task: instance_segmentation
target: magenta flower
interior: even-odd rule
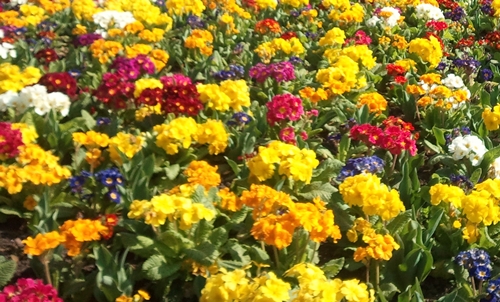
[[[269,124],[273,126],[277,123],[288,120],[293,121],[297,121],[304,113],[304,111],[301,99],[291,94],[283,94],[274,96],[271,101],[266,104],[268,110],[267,115],[267,119]]]
[[[15,285],[9,285],[4,288],[0,294],[0,302],[24,302],[28,301],[45,302],[63,302],[63,300],[59,297],[56,289],[50,285],[46,285],[40,279],[22,278],[18,279]]]

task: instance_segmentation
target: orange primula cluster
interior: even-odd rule
[[[43,234],[37,234],[35,238],[29,237],[22,242],[25,244],[24,253],[36,256],[41,255],[47,251],[55,248],[62,243],[68,250],[68,256],[76,256],[80,254],[81,248],[84,242],[96,241],[101,239],[101,235],[109,234],[109,229],[98,220],[82,219],[76,220],[68,220],[60,227],[59,231],[54,231]]]
[[[300,227],[309,232],[309,238],[316,242],[324,242],[329,236],[335,241],[341,238],[340,230],[334,223],[334,216],[333,211],[325,209],[325,203],[318,198],[314,199],[313,203],[297,203],[293,202],[288,194],[276,191],[273,189],[264,185],[252,185],[250,191],[245,191],[240,198],[239,208],[245,205],[253,208],[253,217],[255,221],[251,231],[252,236],[257,239],[281,249],[290,245],[292,241],[295,230]]]

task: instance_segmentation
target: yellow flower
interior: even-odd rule
[[[432,36],[428,39],[419,38],[412,40],[409,44],[409,53],[414,53],[418,55],[423,61],[430,63],[430,67],[436,67],[439,63],[443,57],[443,53],[439,41],[434,37]]]
[[[34,198],[32,195],[29,195],[25,200],[23,204],[23,205],[27,210],[32,211],[38,204],[38,203]]]
[[[204,123],[199,126],[194,138],[198,143],[203,144],[209,144],[209,154],[218,154],[224,152],[227,146],[229,136],[225,129],[224,124],[219,120],[215,120],[209,119]]]
[[[22,241],[25,245],[24,249],[24,253],[30,255],[37,256],[42,255],[45,251],[56,248],[59,244],[65,241],[63,236],[61,236],[57,231],[53,231],[45,234],[37,234],[35,238],[29,237]]]
[[[135,136],[131,134],[128,134],[121,132],[114,137],[110,139],[109,144],[109,149],[111,159],[116,163],[121,164],[122,160],[120,153],[123,153],[127,158],[132,159],[143,147],[144,142],[144,138],[140,136]]]
[[[188,177],[188,182],[190,183],[202,185],[207,190],[213,187],[217,187],[221,182],[221,178],[217,171],[217,166],[210,166],[207,162],[203,161],[192,161],[188,167],[184,172],[184,176]]]
[[[387,102],[384,97],[380,94],[376,92],[372,93],[367,93],[360,95],[357,106],[360,108],[366,104],[368,108],[371,113],[376,113],[376,115],[380,115],[381,113],[387,109]]]

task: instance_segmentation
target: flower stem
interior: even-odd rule
[[[277,269],[280,270],[280,263],[279,258],[278,251],[276,247],[277,246],[273,246],[273,251],[275,259]]]
[[[52,281],[51,279],[49,266],[49,262],[46,257],[46,254],[44,254],[40,256],[40,259],[44,266],[44,270],[45,276],[49,285],[52,285]]]
[[[471,277],[471,282],[473,290],[474,297],[475,295],[476,297],[477,293],[475,284],[475,280],[474,277]]]
[[[370,259],[368,259],[366,265],[366,283],[369,283],[370,277]]]
[[[375,280],[375,287],[378,291],[379,287],[380,271],[380,265],[379,261],[375,261],[375,275],[376,273]]]

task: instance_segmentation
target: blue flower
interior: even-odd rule
[[[109,125],[111,123],[111,119],[106,117],[98,117],[96,121],[97,125],[101,126],[104,125]]]
[[[493,73],[490,69],[486,68],[482,68],[478,74],[478,76],[479,80],[484,82],[485,81],[489,81],[493,79]]]
[[[109,187],[114,187],[117,185],[121,185],[123,182],[123,177],[122,175],[117,168],[111,168],[99,172],[95,174],[96,177],[104,186]]]
[[[70,184],[71,192],[76,193],[80,193],[82,192],[84,183],[86,178],[83,176],[74,176],[70,178]]]
[[[481,280],[486,280],[490,278],[491,276],[491,269],[487,266],[476,266],[473,272],[476,279]]]
[[[252,121],[252,118],[247,114],[243,112],[237,112],[239,113],[235,113],[232,117],[232,119],[236,120],[237,122],[241,124],[245,124],[245,125]]]
[[[112,189],[108,191],[107,195],[111,200],[112,201],[116,203],[120,203],[121,197],[121,196],[117,190],[116,189]]]
[[[373,173],[373,174],[382,172],[384,168],[385,163],[382,159],[376,156],[372,156],[370,157],[363,157],[359,158],[349,159],[346,164],[341,170],[337,178],[338,181],[344,181],[348,177],[353,176],[364,173]]]

